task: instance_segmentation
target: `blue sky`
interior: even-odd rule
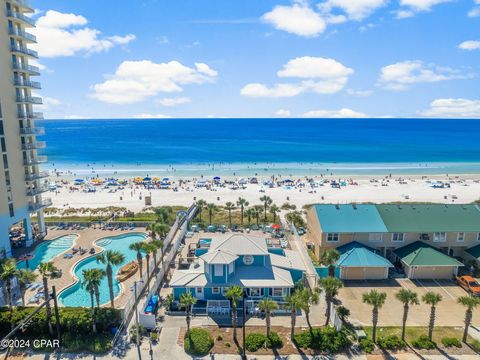
[[[223,0],[211,1],[191,0],[173,1],[149,0],[135,1],[101,0],[44,1],[31,0],[36,10],[38,46],[40,56],[42,92],[46,104],[41,107],[47,118],[213,117],[365,117],[480,117],[479,77],[480,73],[480,0],[331,0],[317,1]]]

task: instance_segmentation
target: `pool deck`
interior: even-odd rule
[[[46,240],[51,240],[63,235],[75,234],[79,235],[72,247],[78,248],[79,246],[87,250],[87,253],[81,255],[78,253],[69,259],[64,257],[64,253],[60,254],[52,260],[57,268],[62,271],[62,276],[57,279],[49,280],[49,287],[56,286],[57,294],[67,287],[74,284],[77,281],[73,274],[73,269],[76,263],[93,255],[89,254],[88,250],[93,247],[98,255],[102,248],[93,244],[97,240],[106,237],[110,237],[118,235],[125,235],[131,233],[144,233],[146,228],[137,228],[131,231],[109,230],[104,230],[88,228],[83,230],[49,230]],[[124,289],[128,289],[139,276],[136,274],[122,283],[122,290],[115,300],[115,307],[120,308],[124,306],[130,295],[130,291],[124,291]],[[33,291],[27,290],[25,297],[27,304],[29,299],[35,295],[37,291]],[[42,282],[40,274],[35,282]],[[99,268],[104,268],[105,265],[99,264]],[[72,253],[71,248],[65,253]],[[29,248],[30,252],[34,248]],[[58,305],[62,306],[60,301]],[[38,273],[38,269],[34,272]],[[110,306],[107,302],[106,306]]]

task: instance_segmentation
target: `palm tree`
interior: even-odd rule
[[[142,249],[145,254],[146,259],[147,275],[147,281],[146,279],[147,285],[147,291],[148,293],[150,289],[149,285],[150,277],[150,258],[151,254],[154,254],[157,250],[157,248],[152,244],[148,242],[142,242]]]
[[[278,213],[280,210],[280,209],[277,205],[273,204],[270,207],[269,211],[273,216],[273,223],[276,223],[276,217]]]
[[[466,307],[465,317],[464,322],[465,326],[462,340],[465,344],[466,343],[468,335],[468,330],[470,326],[472,320],[473,310],[475,308],[480,304],[480,299],[475,297],[469,296],[462,296],[457,299],[457,302],[462,305]]]
[[[297,291],[291,295],[287,296],[285,300],[285,307],[290,310],[291,314],[291,328],[290,337],[293,342],[294,336],[294,332],[296,324],[296,321],[297,311],[301,309],[302,307],[302,303],[301,292]]]
[[[93,269],[89,269],[93,271],[91,271],[91,275],[96,281],[95,283],[96,285],[94,289],[95,291],[95,296],[96,300],[97,308],[100,308],[100,285],[102,280],[105,276],[106,274],[104,270],[102,269],[95,268]]]
[[[143,268],[143,264],[142,260],[143,256],[142,254],[143,248],[143,242],[136,242],[129,245],[129,249],[133,251],[136,251],[137,263],[138,263],[140,272],[139,273],[140,279],[142,278]]]
[[[191,315],[192,307],[197,301],[197,299],[193,297],[191,293],[187,292],[188,293],[183,293],[180,297],[180,303],[185,309],[186,314],[187,332],[187,333],[190,338],[190,327]]]
[[[155,249],[154,253],[153,251],[154,262],[156,269],[158,266],[157,255],[157,251],[160,250],[161,252],[160,257],[161,255],[160,261],[161,259],[162,268],[163,270],[163,254],[164,242],[161,240],[155,240],[155,239],[149,242]]]
[[[312,327],[310,321],[310,309],[312,305],[318,304],[320,298],[320,294],[321,290],[317,288],[313,290],[309,288],[302,288],[301,290],[297,290],[300,292],[301,306],[302,309],[305,313],[305,317],[310,330],[311,331],[312,331]]]
[[[107,276],[109,290],[110,302],[111,308],[114,308],[114,300],[113,277],[113,266],[117,266],[122,264],[125,260],[124,256],[121,252],[113,250],[107,250],[96,256],[96,262],[106,265],[105,271]]]
[[[327,306],[326,309],[326,321],[325,326],[329,325],[330,319],[331,307],[334,299],[338,294],[339,289],[343,287],[342,281],[336,278],[332,277],[326,277],[328,278],[323,278],[319,280],[319,285],[323,290],[325,294],[325,298]]]
[[[167,206],[163,206],[165,207],[156,208],[155,211],[155,213],[157,217],[157,222],[164,223],[169,223],[170,216],[171,216],[173,212],[171,207]]]
[[[265,299],[260,300],[258,304],[259,309],[265,312],[266,320],[266,333],[267,337],[270,337],[271,319],[271,312],[278,309],[278,303],[272,299],[268,298],[263,298]]]
[[[334,277],[335,267],[335,265],[338,260],[340,256],[339,252],[335,249],[331,248],[323,251],[320,255],[319,259],[320,261],[323,265],[328,267],[328,272],[330,277]]]
[[[49,300],[48,279],[54,279],[59,277],[59,270],[54,266],[53,262],[48,262],[44,263],[40,263],[38,267],[39,272],[42,277],[44,289],[44,295],[46,303],[46,314],[48,325],[50,335],[53,335],[53,329],[51,321],[51,316],[52,316],[50,303]]]
[[[19,287],[21,293],[22,303],[23,306],[26,306],[25,298],[25,294],[27,289],[27,286],[35,281],[37,277],[37,274],[27,269],[19,269],[17,275],[17,279]]]
[[[373,323],[372,338],[373,342],[376,342],[376,333],[378,321],[378,314],[379,310],[384,304],[386,300],[387,294],[384,292],[380,292],[376,290],[371,290],[370,292],[364,293],[362,297],[362,301],[367,304],[372,306],[372,325]]]
[[[147,225],[146,230],[150,232],[150,237],[153,239],[155,239],[157,234],[156,231],[156,222],[152,222]]]
[[[7,295],[7,301],[9,308],[10,312],[10,316],[11,328],[13,329],[14,325],[12,321],[13,319],[13,312],[12,285],[12,281],[19,273],[16,267],[16,263],[14,259],[3,259],[0,263],[0,280],[5,284],[5,288]]]
[[[267,211],[268,207],[272,204],[273,200],[268,196],[265,195],[260,198],[261,203],[262,202],[263,202],[264,212],[264,221],[267,222]]]
[[[434,325],[435,325],[436,310],[436,306],[441,300],[442,302],[442,297],[440,294],[432,292],[428,292],[423,295],[422,300],[425,303],[430,305],[431,307],[430,312],[430,316],[428,334],[430,341],[432,341]]]
[[[90,294],[91,299],[92,319],[92,328],[94,333],[98,332],[97,331],[96,324],[96,318],[95,297],[98,292],[97,289],[100,285],[101,279],[104,275],[103,271],[99,269],[86,269],[82,272],[83,276],[82,287],[86,289]],[[99,301],[97,298],[97,308]]]
[[[240,196],[236,203],[240,208],[241,222],[241,226],[243,227],[244,210],[247,206],[248,208],[249,203],[247,200],[241,197]]]
[[[200,199],[200,200],[197,201],[196,204],[198,211],[199,218],[200,224],[202,221],[202,212],[204,208],[205,208],[207,204],[205,200]]]
[[[249,208],[245,211],[245,215],[247,216],[248,222],[249,227],[251,224],[251,220],[255,215],[255,210],[253,208]]]
[[[227,202],[225,205],[225,209],[228,211],[229,225],[230,230],[232,226],[231,211],[235,209],[236,209],[235,204],[231,202]]]
[[[399,301],[403,303],[403,308],[402,331],[402,340],[405,341],[406,324],[407,322],[408,314],[410,305],[419,305],[418,294],[410,290],[404,289],[400,289],[395,295],[395,296]]]
[[[156,223],[155,228],[156,234],[160,235],[161,240],[165,239],[165,238],[170,230],[170,226],[168,224],[164,223]]]
[[[256,205],[253,207],[254,213],[255,218],[256,216],[256,222],[257,228],[259,225],[259,217],[263,209],[263,206],[261,205]]]
[[[209,216],[209,225],[212,225],[212,219],[214,212],[216,212],[218,209],[216,205],[212,203],[208,203],[210,204],[207,204],[207,208]]]
[[[237,301],[243,297],[243,289],[239,286],[231,286],[226,289],[225,293],[225,297],[229,299],[230,299],[231,303],[233,333],[233,337],[236,342],[237,338],[236,330],[237,318]]]

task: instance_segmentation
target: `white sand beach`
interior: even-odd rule
[[[372,202],[376,203],[399,202],[470,203],[480,198],[480,175],[418,176],[394,176],[390,177],[370,176],[357,176],[341,178],[308,177],[316,184],[313,188],[306,178],[291,178],[293,185],[263,185],[269,178],[258,178],[258,184],[247,183],[236,189],[236,185],[224,182],[206,187],[196,187],[196,179],[185,180],[171,179],[170,189],[149,189],[143,184],[134,184],[131,180],[124,186],[107,187],[103,185],[91,186],[75,186],[63,179],[65,185],[47,193],[45,197],[51,197],[54,208],[89,208],[113,206],[121,206],[137,213],[145,207],[145,196],[151,196],[152,202],[151,206],[176,205],[187,206],[199,198],[222,206],[228,201],[234,202],[240,197],[247,199],[251,205],[260,203],[259,197],[269,195],[277,205],[282,205],[285,201],[300,207],[307,204],[322,203],[331,203]],[[435,188],[432,186],[441,182],[446,183],[451,187]],[[344,183],[339,187],[333,187],[329,181]],[[59,182],[59,178],[50,178],[50,183]],[[94,188],[96,192],[87,192],[87,187]],[[228,182],[235,182],[232,177]],[[317,184],[325,182],[321,187]]]

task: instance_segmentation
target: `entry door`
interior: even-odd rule
[[[196,288],[196,295],[197,299],[201,299],[200,300],[204,299],[204,289],[200,287],[198,288]]]

